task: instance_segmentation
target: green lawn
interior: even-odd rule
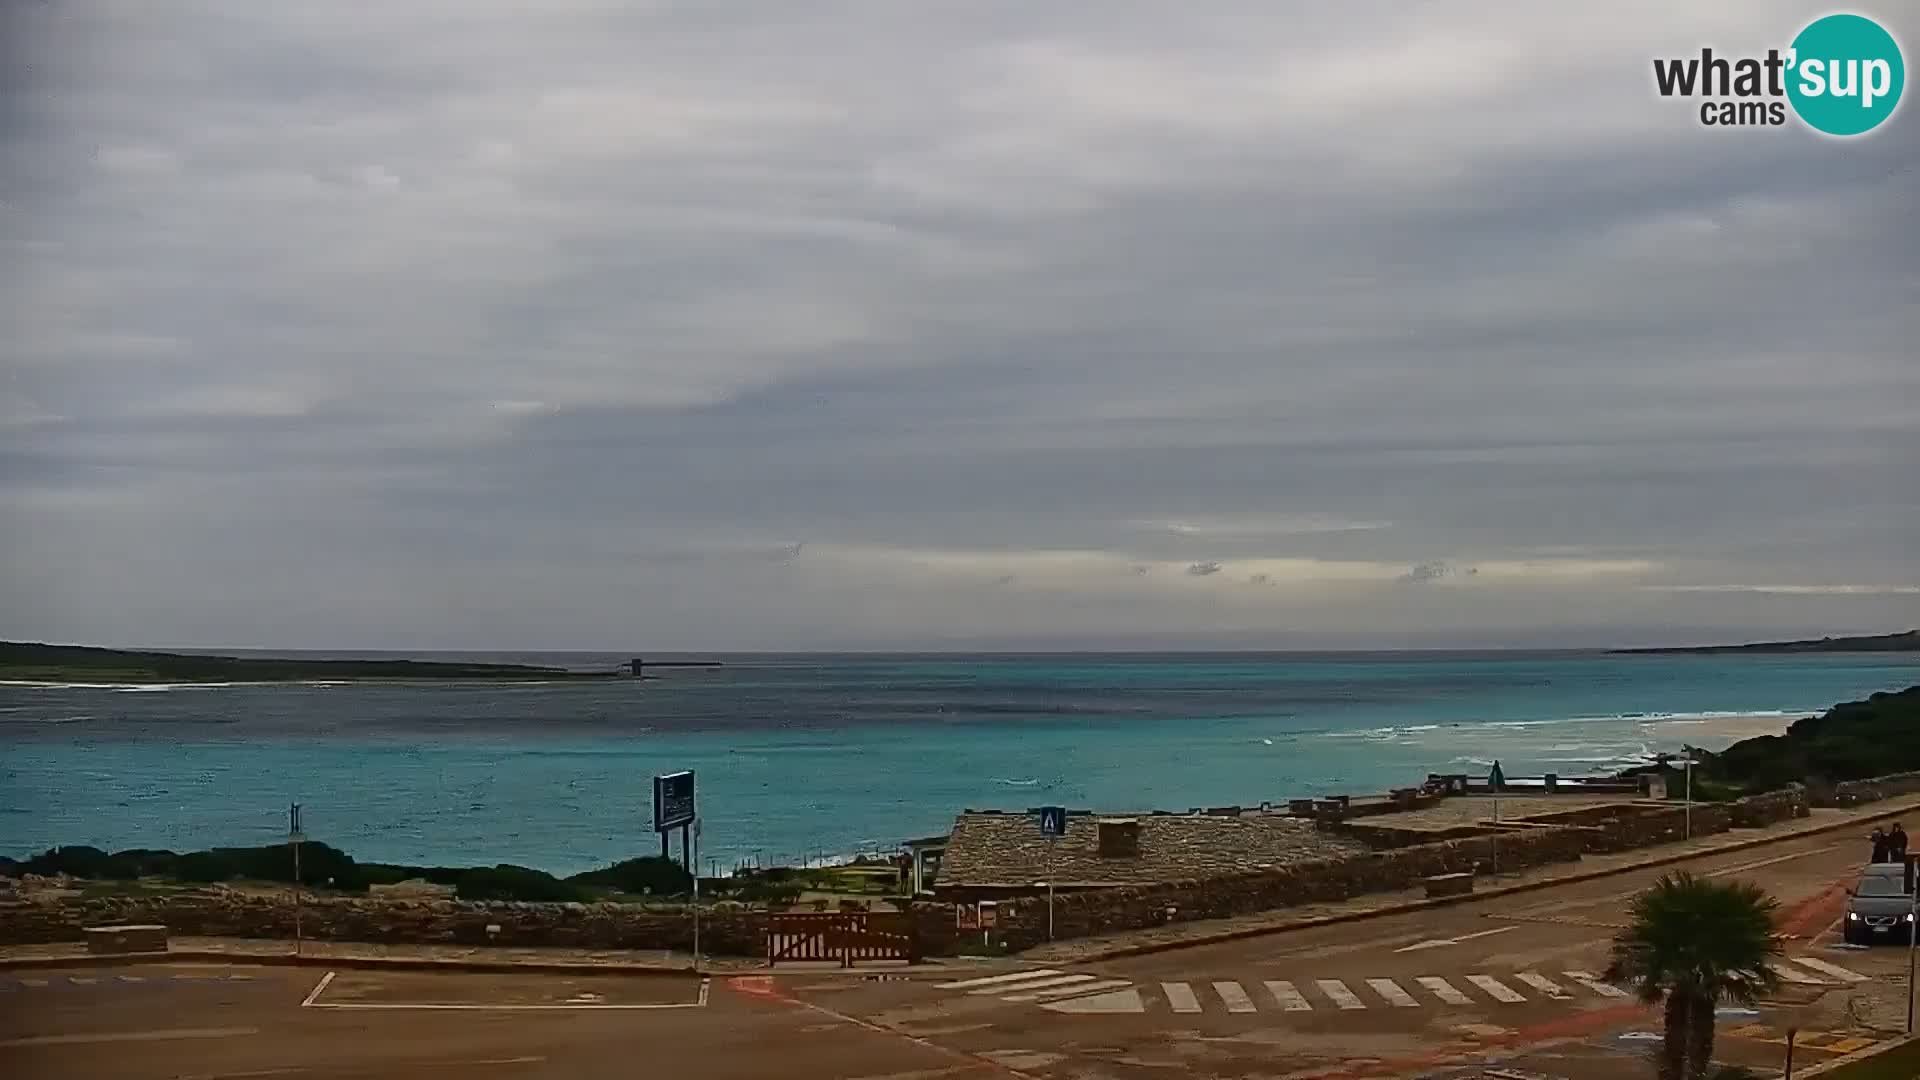
[[[1823,1076],[1823,1080],[1914,1080],[1920,1076],[1920,1041],[1913,1041],[1899,1048],[1856,1063]]]

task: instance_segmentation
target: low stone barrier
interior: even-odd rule
[[[1450,874],[1471,874],[1491,866],[1496,856],[1503,871],[1579,859],[1584,840],[1576,830],[1544,828],[1524,833],[1449,841],[1214,878],[1066,894],[1055,899],[1053,920],[1055,939],[1095,936],[1189,920],[1218,918],[1421,887],[1427,878]],[[1047,940],[1047,906],[1043,897],[1000,902],[997,939],[1015,951]]]
[[[1910,794],[1920,793],[1920,772],[1909,772],[1862,780],[1841,782],[1833,786],[1832,804],[1839,807],[1849,807]]]
[[[692,921],[688,912],[649,910],[635,905],[376,900],[309,896],[300,908],[301,933],[312,939],[402,944],[449,944],[687,951],[692,948]],[[159,924],[178,936],[292,939],[296,911],[290,900],[214,890],[165,896],[113,897],[0,906],[0,944],[25,944],[83,940],[89,927],[113,924]],[[721,907],[701,913],[701,947],[710,954],[754,956],[764,953],[766,924],[763,912]]]

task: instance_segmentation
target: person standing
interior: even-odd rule
[[[1871,863],[1877,864],[1888,862],[1891,848],[1888,832],[1876,826],[1870,836],[1872,847]]]
[[[1888,835],[1889,861],[1905,864],[1907,858],[1908,838],[1902,824],[1896,821]]]

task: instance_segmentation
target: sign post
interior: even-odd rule
[[[1050,942],[1054,939],[1054,865],[1057,842],[1066,830],[1066,808],[1058,806],[1046,806],[1038,810],[1040,832],[1048,840],[1048,852],[1046,872],[1047,904],[1047,937]]]
[[[697,849],[693,844],[698,832],[695,792],[695,774],[690,770],[658,775],[653,778],[653,828],[660,837],[662,859],[670,859],[668,833],[675,828],[682,829],[682,861],[693,882],[693,968],[697,972],[700,966]]]
[[[691,828],[693,839],[693,856],[695,869],[692,880],[693,916],[693,932],[692,936],[693,954],[693,969],[696,974],[700,971],[700,910],[699,877],[697,872],[699,844],[703,824],[699,818],[695,818]]]
[[[1496,828],[1490,837],[1492,871],[1494,875],[1498,875],[1499,871],[1498,855],[1499,851],[1500,796],[1506,780],[1501,766],[1497,758],[1490,769],[1489,782],[1493,797],[1493,822]]]
[[[290,806],[289,819],[289,844],[291,849],[293,869],[295,956],[301,955],[303,934],[302,929],[302,901],[301,844],[304,839],[301,818],[301,805],[293,802]]]

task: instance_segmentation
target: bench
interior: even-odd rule
[[[168,929],[163,925],[121,925],[117,926],[88,927],[83,929],[89,954],[119,954],[153,952],[165,952],[168,948]]]
[[[1472,894],[1475,874],[1462,872],[1431,876],[1424,879],[1425,893],[1428,898],[1459,896]]]

